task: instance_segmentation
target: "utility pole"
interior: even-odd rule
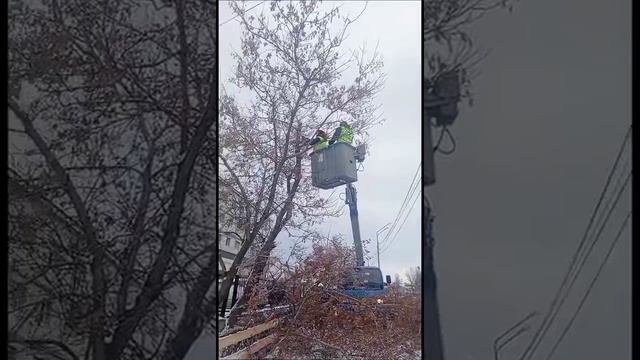
[[[437,295],[437,280],[435,272],[434,261],[433,217],[431,208],[427,206],[423,241],[426,241],[423,245],[423,257],[425,265],[423,279],[424,284],[423,291],[424,310],[423,315],[424,331],[424,341],[426,352],[426,359],[431,360],[444,360],[444,353]]]
[[[434,149],[431,130],[431,119],[436,119],[436,126],[446,127],[452,124],[458,114],[457,105],[460,99],[460,85],[458,73],[454,70],[440,75],[434,82],[425,79],[424,106],[425,114],[423,128],[424,133],[423,176],[424,192],[426,187],[435,184],[436,180],[435,172]],[[427,199],[426,193],[422,193],[426,204],[423,234],[422,256],[424,260],[423,291],[424,310],[422,315],[424,327],[424,342],[426,351],[425,358],[429,360],[444,360],[444,353],[437,295],[437,281],[434,263],[433,209]]]
[[[379,233],[385,230],[385,229],[391,225],[391,223],[387,223],[387,224],[377,231],[376,234],[377,252],[378,268],[380,268],[380,255],[379,238]]]

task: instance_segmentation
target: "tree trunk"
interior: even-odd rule
[[[202,269],[195,284],[188,294],[187,298],[177,330],[173,336],[168,342],[165,352],[162,357],[163,360],[182,360],[186,355],[192,345],[202,333],[204,328],[208,322],[216,318],[216,303],[207,301],[206,295],[217,276],[216,270],[217,258],[216,254],[211,254],[207,266]]]
[[[302,153],[296,154],[296,162],[293,174],[294,178],[293,182],[288,189],[288,195],[283,207],[278,212],[274,225],[266,239],[264,244],[260,250],[251,271],[244,291],[241,297],[231,311],[226,326],[231,327],[235,325],[238,317],[241,313],[242,306],[247,302],[249,296],[251,296],[258,284],[262,276],[265,267],[272,251],[275,247],[275,239],[292,216],[291,210],[294,198],[300,184],[301,179],[300,172],[302,160]],[[235,274],[235,270],[232,264],[231,270],[232,274],[228,274],[223,283],[223,290],[222,295],[227,296],[231,283]],[[300,141],[301,132],[298,127],[297,138]]]
[[[228,327],[233,327],[236,323],[242,311],[242,307],[246,304],[257,288],[259,284],[266,266],[272,250],[275,248],[275,236],[270,236],[269,238],[261,248],[254,263],[246,286],[241,296],[232,309],[227,320]]]

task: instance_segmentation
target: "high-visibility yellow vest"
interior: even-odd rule
[[[315,144],[314,145],[313,150],[316,152],[324,149],[328,147],[328,138],[326,137],[321,137],[321,141]]]
[[[353,140],[353,131],[351,127],[341,125],[340,128],[341,129],[340,134],[337,140],[337,142],[342,142],[350,144],[352,144]]]

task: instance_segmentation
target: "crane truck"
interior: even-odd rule
[[[391,282],[391,277],[387,274],[385,283],[381,270],[377,267],[365,266],[363,247],[360,232],[357,202],[357,192],[353,184],[357,179],[357,163],[364,161],[365,151],[364,144],[354,147],[348,143],[338,142],[312,155],[312,185],[321,189],[331,189],[345,184],[345,202],[349,208],[356,259],[353,271],[346,275],[342,288],[338,291],[350,297],[359,299],[368,298],[375,298],[379,304],[383,301],[381,297],[385,294],[386,288]]]

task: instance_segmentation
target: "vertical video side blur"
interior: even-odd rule
[[[216,2],[199,0],[111,1],[11,0],[8,5],[9,83],[8,210],[8,350],[10,359],[81,359],[102,360],[133,359],[200,359],[211,350],[193,354],[197,340],[215,328],[216,200],[216,126],[217,117]]]

